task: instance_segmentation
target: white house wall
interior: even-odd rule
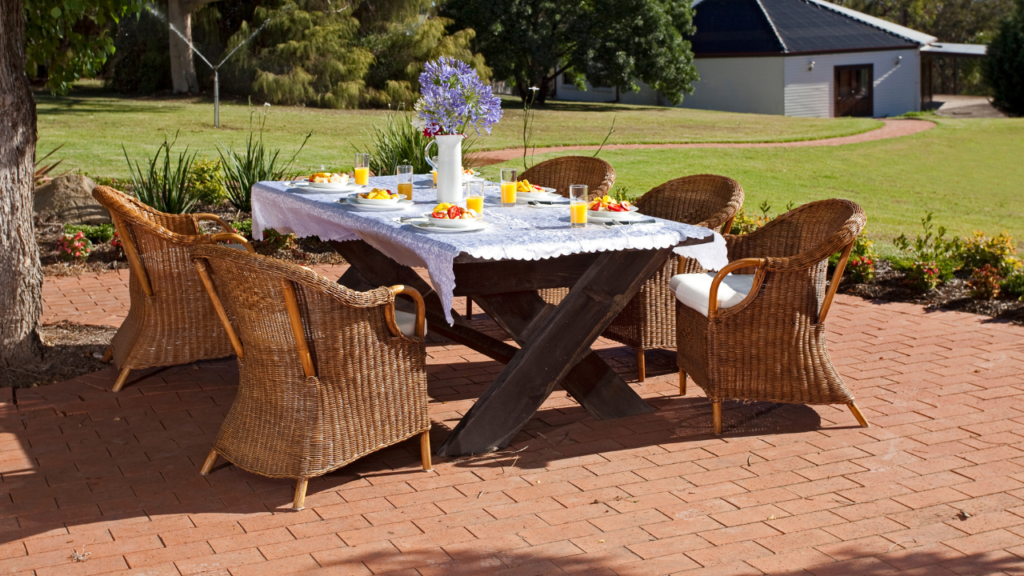
[[[616,88],[596,88],[586,82],[586,90],[579,90],[572,84],[565,81],[564,74],[557,79],[557,95],[555,99],[559,100],[589,102],[601,102],[608,103],[616,101]],[[657,92],[638,80],[639,92],[619,91],[618,102],[623,104],[642,105],[661,105]]]
[[[896,116],[907,112],[920,110],[920,55],[917,49],[885,51],[791,56],[785,57],[785,116],[832,117],[834,113],[834,67],[862,64],[872,64],[874,77],[874,116]],[[813,70],[809,70],[809,61],[814,61]],[[900,56],[899,66],[895,63]]]
[[[694,63],[701,79],[694,84],[694,93],[685,97],[681,107],[698,109],[780,115],[786,113],[784,97],[784,57],[725,58],[695,58]]]

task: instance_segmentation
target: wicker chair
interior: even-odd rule
[[[99,186],[92,191],[96,200],[110,212],[129,264],[129,283],[131,303],[128,315],[113,338],[104,358],[105,362],[113,361],[122,369],[113,387],[114,393],[121,390],[132,370],[180,364],[232,355],[231,345],[210,303],[203,286],[190,261],[189,250],[194,246],[222,241],[242,244],[248,251],[253,249],[244,238],[234,233],[234,228],[212,213],[176,215],[162,213],[112,188]],[[224,233],[204,235],[198,223],[202,221],[214,221],[224,229]]]
[[[423,469],[431,470],[424,334],[425,328],[423,300],[417,291],[400,286],[382,287],[366,292],[355,292],[298,265],[218,246],[197,246],[193,252],[195,266],[237,355],[240,374],[238,392],[200,474],[208,474],[219,455],[246,471],[269,477],[298,479],[292,508],[303,509],[308,478],[328,473],[376,450],[419,435]],[[416,303],[415,336],[404,336],[398,325],[394,305],[397,294],[408,294]]]
[[[826,347],[824,323],[854,242],[867,220],[859,205],[845,200],[824,200],[804,205],[780,216],[752,234],[726,237],[730,263],[716,274],[709,287],[707,315],[677,302],[677,353],[681,394],[685,394],[685,381],[687,373],[706,393],[713,406],[713,424],[716,435],[722,433],[721,403],[724,398],[799,404],[847,404],[861,426],[869,426],[831,361]],[[754,274],[749,293],[736,305],[719,309],[718,292],[727,274]],[[828,257],[841,251],[840,260],[826,292],[826,278]]]
[[[642,286],[640,290],[606,329],[603,336],[633,348],[636,353],[639,381],[645,381],[645,350],[656,348],[674,349],[676,345],[675,299],[669,286],[669,279],[676,274],[705,272],[695,260],[681,257],[669,259],[662,268]],[[719,175],[692,175],[669,181],[649,191],[637,200],[636,205],[640,213],[647,215],[719,230],[724,234],[730,230],[735,216],[742,206],[744,198],[743,189],[735,180]]]

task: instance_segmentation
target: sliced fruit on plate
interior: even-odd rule
[[[537,192],[543,192],[545,191],[543,187],[531,184],[529,181],[524,179],[518,182],[516,186],[518,192],[528,193]]]
[[[477,213],[473,210],[460,207],[460,206],[448,203],[440,203],[431,211],[431,217],[437,219],[455,220],[458,219],[474,219],[478,217]]]
[[[631,203],[625,200],[620,201],[612,199],[610,196],[606,195],[590,202],[588,209],[592,211],[626,212],[630,211]]]
[[[375,188],[368,192],[357,195],[361,198],[369,200],[391,200],[402,197],[401,195],[386,189],[382,189]]]
[[[349,178],[348,174],[319,172],[313,174],[308,177],[308,182],[313,183],[323,183],[338,184],[342,185],[347,184]]]

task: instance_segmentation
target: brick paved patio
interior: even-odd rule
[[[487,456],[436,462],[434,473],[420,472],[415,441],[387,449],[310,484],[306,511],[289,512],[293,482],[261,478],[221,464],[208,478],[197,473],[234,392],[237,374],[232,360],[140,372],[119,395],[108,392],[116,373],[111,369],[45,388],[0,391],[0,487],[0,574],[331,574],[447,575],[640,574],[904,574],[939,575],[1024,574],[1024,329],[975,316],[838,297],[829,321],[832,355],[874,427],[861,430],[845,408],[727,403],[723,438],[710,436],[710,406],[693,385],[687,398],[677,397],[672,353],[652,353],[647,361],[653,376],[635,389],[659,410],[646,416],[596,423],[561,392],[556,392],[507,451]],[[439,442],[501,366],[460,346],[434,346],[428,349],[433,440]],[[46,282],[46,319],[118,323],[127,302],[122,275],[111,273]],[[630,352],[603,340],[597,347],[630,380],[635,367]]]

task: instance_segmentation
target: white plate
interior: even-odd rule
[[[472,220],[475,226],[467,228],[446,228],[437,226],[432,222],[416,221],[408,223],[416,228],[423,231],[433,233],[462,233],[478,231],[484,229],[488,224],[481,219]]]
[[[324,183],[306,182],[310,188],[335,191],[343,191],[354,190],[360,188],[350,178],[348,181],[342,184],[336,183]]]
[[[533,191],[535,192],[525,192],[517,191],[518,194],[551,194],[558,195],[556,189],[547,187],[540,186],[542,192]]]
[[[354,202],[361,205],[382,206],[393,206],[399,204],[397,203],[405,198],[399,197],[384,200],[382,199],[370,199],[362,198],[358,193],[350,197]]]
[[[394,204],[387,204],[383,205],[362,203],[353,201],[353,197],[349,196],[344,201],[349,205],[360,210],[373,211],[398,211],[407,209],[415,205],[415,202],[405,199],[400,199]]]
[[[422,216],[439,228],[454,229],[466,229],[476,227],[477,223],[483,221],[483,215],[473,219],[458,219],[454,220],[446,219],[436,219],[432,217],[430,212],[425,212]]]
[[[630,206],[629,212],[594,211],[588,209],[588,217],[598,220],[614,220],[618,221],[636,219],[642,217],[641,215],[636,213],[638,209],[634,206]]]
[[[517,203],[525,203],[531,201],[557,201],[565,199],[564,197],[556,193],[550,192],[535,192],[529,193],[517,192],[516,197]]]

